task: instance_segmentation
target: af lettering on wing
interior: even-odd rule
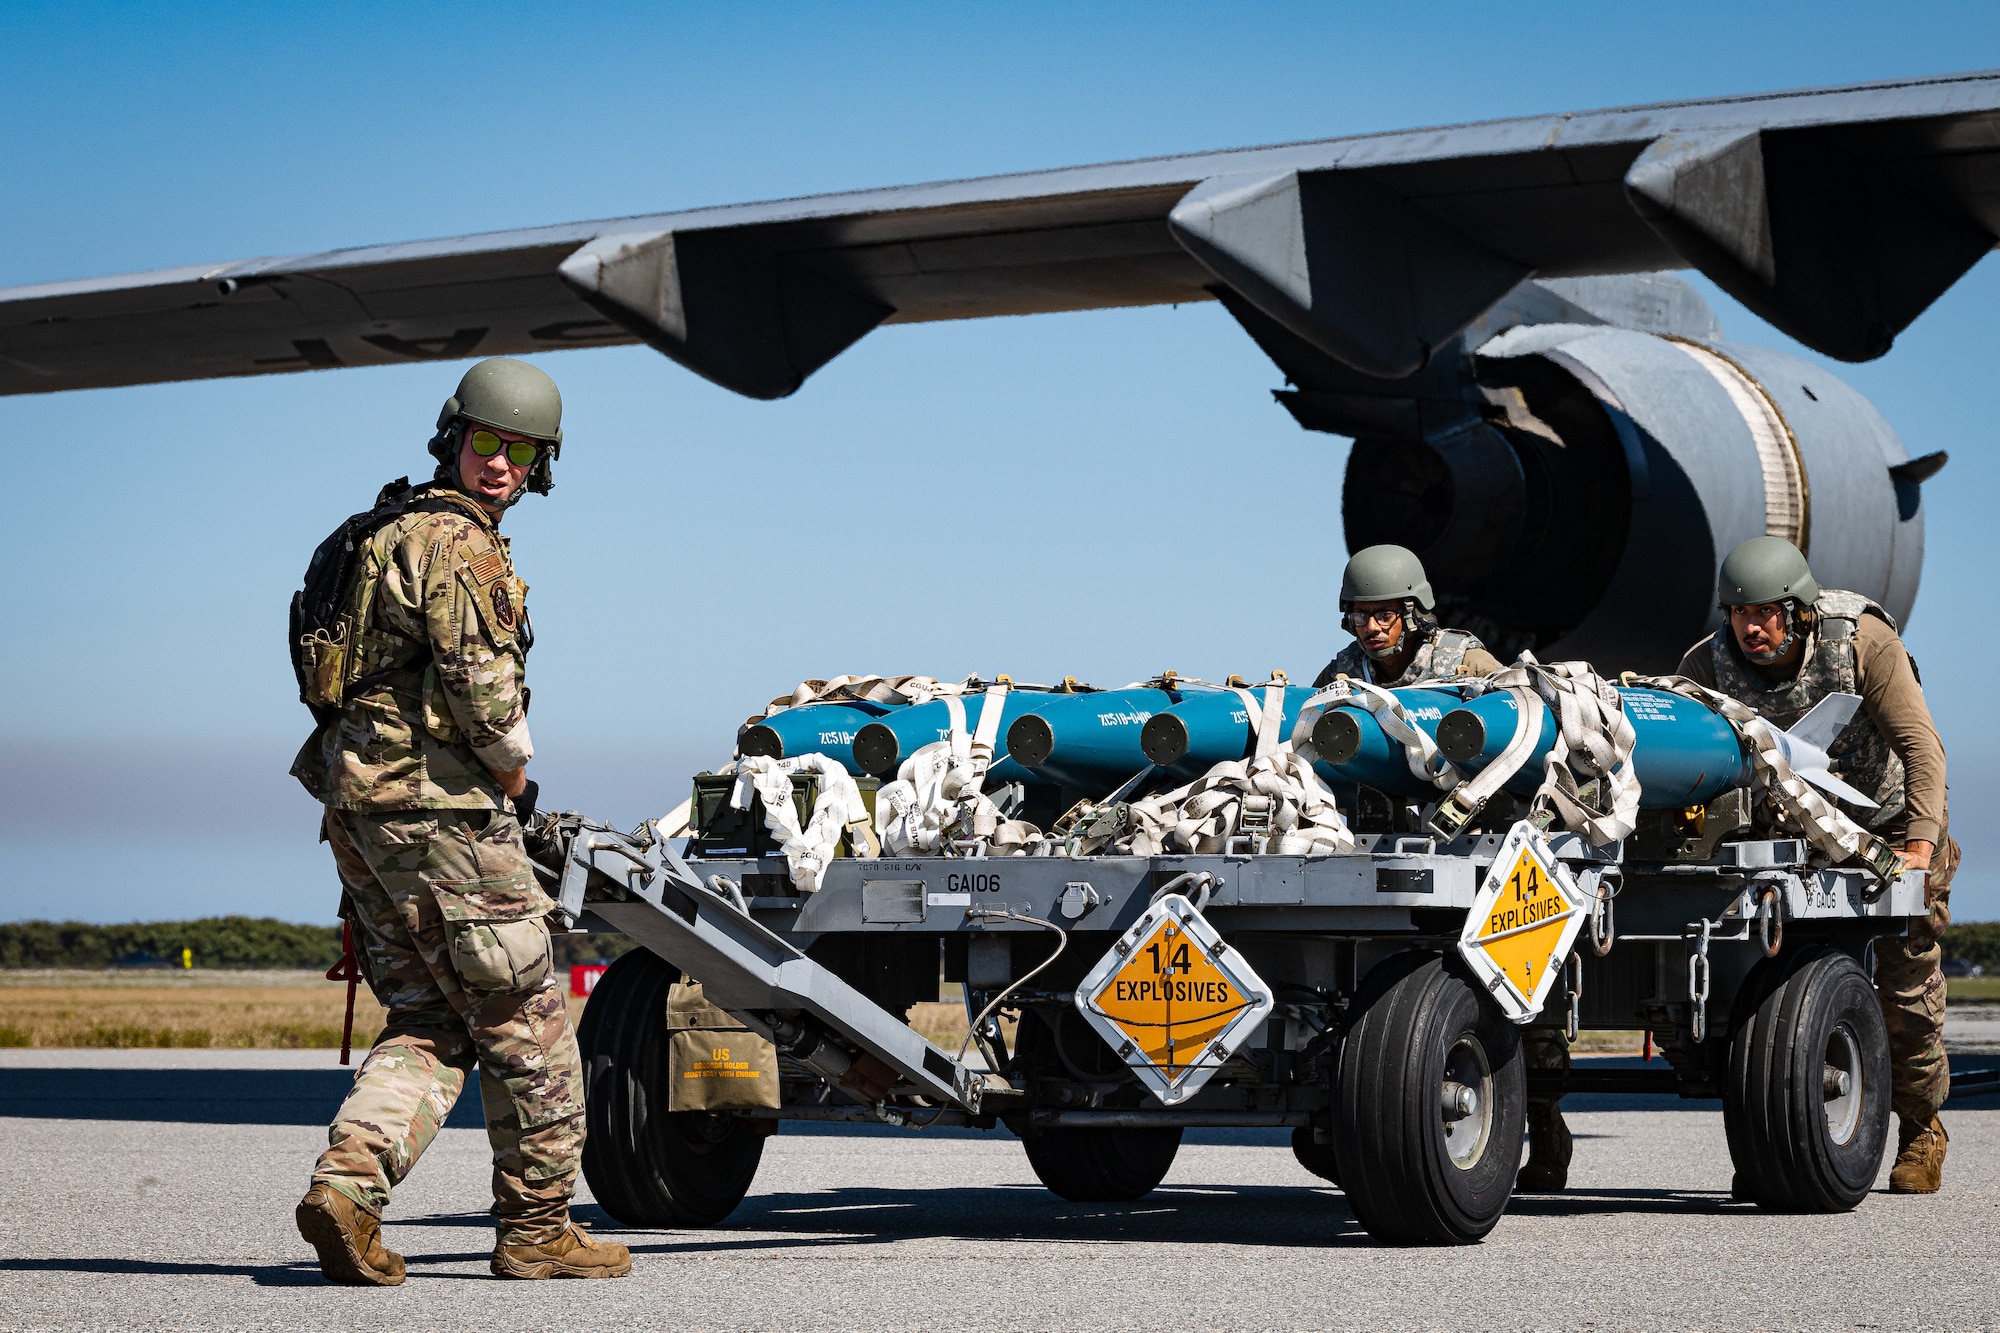
[[[1520,995],[1530,1002],[1560,943],[1567,921],[1575,906],[1529,847],[1523,844],[1501,892],[1493,904],[1475,941]]]
[[[1146,936],[1094,997],[1095,1005],[1127,1038],[1139,1054],[1176,1084],[1249,1002],[1198,941],[1169,916]]]

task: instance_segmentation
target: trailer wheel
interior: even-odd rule
[[[1873,987],[1863,969],[1846,953],[1825,951],[1785,960],[1746,993],[1730,1048],[1729,1073],[1724,1090],[1724,1120],[1733,1163],[1751,1200],[1775,1212],[1826,1213],[1853,1209],[1872,1187],[1886,1145],[1890,1108],[1887,1033]]]
[[[1389,960],[1357,997],[1357,1017],[1347,1035],[1334,1098],[1334,1142],[1340,1183],[1363,1226],[1377,1239],[1401,1243],[1467,1244],[1479,1241],[1494,1227],[1506,1208],[1520,1161],[1525,1124],[1525,1075],[1518,1032],[1456,969],[1434,955],[1412,955]]]
[[[1136,1200],[1151,1192],[1170,1170],[1182,1138],[1181,1127],[1154,1128],[1059,1128],[1038,1130],[1022,1136],[1030,1167],[1045,1186],[1062,1198],[1075,1202],[1119,1202]]]
[[[597,1202],[617,1220],[629,1226],[707,1227],[729,1216],[747,1192],[760,1162],[765,1137],[751,1122],[724,1114],[666,1111],[668,1035],[664,1020],[667,989],[680,978],[680,970],[646,950],[632,950],[613,962],[594,987],[578,1033],[585,1068],[586,1126],[582,1171]]]

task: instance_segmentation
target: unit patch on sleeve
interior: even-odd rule
[[[503,630],[510,632],[516,628],[517,618],[516,608],[508,587],[505,583],[498,583],[491,589],[491,601],[496,621]]]

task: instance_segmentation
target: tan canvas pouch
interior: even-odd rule
[[[712,1111],[745,1108],[777,1108],[780,1104],[776,1047],[749,1030],[727,1013],[704,999],[700,983],[684,978],[669,988],[665,1017],[670,1033],[669,1056],[669,1111]]]

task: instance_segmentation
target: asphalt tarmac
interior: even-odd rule
[[[1962,1328],[2000,1326],[2000,1095],[1946,1109],[1952,1140],[1945,1191],[1927,1198],[1873,1194],[1853,1213],[1829,1217],[1776,1217],[1728,1200],[1730,1168],[1715,1104],[1578,1096],[1570,1118],[1579,1140],[1569,1192],[1519,1200],[1482,1246],[1398,1251],[1372,1243],[1341,1197],[1295,1165],[1281,1131],[1192,1131],[1164,1187],[1130,1206],[1070,1205],[1042,1190],[1005,1132],[786,1131],[770,1141],[752,1196],[718,1230],[626,1232],[583,1197],[577,1214],[634,1248],[634,1274],[619,1282],[505,1283],[489,1278],[484,1133],[457,1116],[392,1205],[385,1236],[408,1257],[410,1280],[397,1290],[326,1286],[290,1217],[347,1076],[327,1053],[3,1051],[0,1067],[0,1329],[445,1329],[962,1328]]]

